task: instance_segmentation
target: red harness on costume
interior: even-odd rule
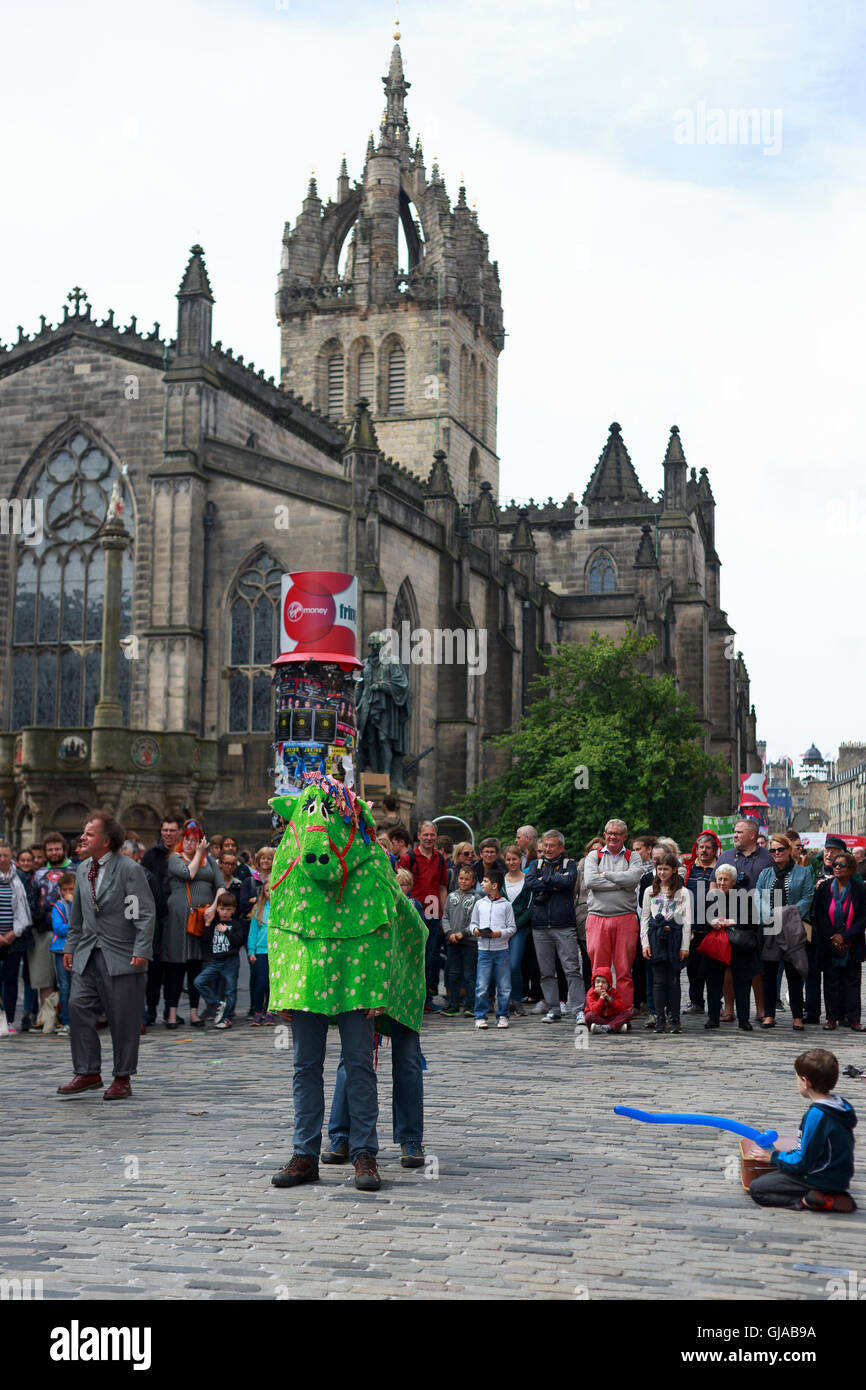
[[[353,817],[350,836],[342,853],[328,836],[329,845],[341,864],[343,877],[337,899],[339,904],[348,875],[345,858],[353,842],[357,827],[357,817]],[[293,822],[289,822],[299,851],[297,855],[277,881],[271,885],[271,891],[282,883],[288,875],[299,863],[301,856],[301,848],[299,839]],[[307,831],[315,831],[328,834],[325,826],[309,826]]]

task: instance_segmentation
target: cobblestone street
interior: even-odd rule
[[[145,1036],[132,1100],[108,1105],[99,1092],[62,1102],[54,1089],[71,1075],[68,1040],[29,1033],[1,1041],[6,1139],[0,1171],[0,1274],[42,1280],[45,1299],[421,1298],[666,1299],[825,1300],[828,1278],[846,1269],[866,1270],[866,1213],[843,1217],[760,1210],[743,1194],[735,1138],[717,1131],[648,1126],[614,1116],[613,1105],[718,1113],[794,1134],[804,1107],[796,1094],[791,1063],[801,1047],[783,1013],[774,1032],[704,1034],[702,1017],[685,1020],[683,1036],[658,1037],[639,1030],[623,1038],[591,1038],[586,1049],[576,1049],[570,1024],[544,1025],[537,1016],[514,1020],[509,1032],[476,1033],[470,1020],[433,1017],[424,1028],[427,1168],[403,1171],[390,1134],[390,1056],[380,1051],[380,1194],[357,1194],[348,1167],[324,1167],[319,1185],[283,1192],[270,1187],[270,1174],[291,1155],[291,1054],[284,1029],[250,1029],[241,1015],[232,1032],[166,1031],[158,1024]],[[866,1062],[866,1038],[809,1028],[806,1045],[832,1044],[842,1066]],[[860,1109],[862,1081],[843,1078],[839,1089]],[[332,1035],[325,1078],[331,1083],[339,1052]],[[856,1174],[853,1194],[866,1206],[866,1187]]]

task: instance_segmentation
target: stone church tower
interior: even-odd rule
[[[441,655],[417,659],[401,653],[412,691],[410,788],[418,817],[434,816],[496,769],[488,742],[520,721],[534,676],[558,641],[585,641],[594,629],[618,637],[628,623],[659,638],[651,667],[671,674],[695,702],[706,747],[731,762],[731,786],[706,809],[728,811],[738,793],[738,773],[755,767],[755,719],[746,667],[720,602],[712,491],[705,470],[689,472],[677,429],[671,430],[657,499],[644,490],[615,423],[579,504],[574,500],[501,506],[496,438],[497,366],[503,333],[498,272],[462,187],[453,208],[435,162],[428,180],[419,141],[410,146],[400,48],[395,46],[385,83],[386,106],[377,142],[369,141],[362,179],[351,188],[344,162],[335,200],[323,207],[313,182],[295,227],[286,229],[277,303],[283,380],[276,382],[214,337],[214,297],[201,245],[192,246],[180,281],[175,335],[96,317],[82,289],[71,290],[61,318],[0,347],[0,796],[0,828],[20,843],[53,827],[77,833],[89,808],[104,803],[145,839],[155,836],[163,811],[206,818],[207,832],[232,831],[253,847],[270,835],[273,723],[272,662],[279,648],[281,574],[302,569],[346,570],[359,578],[359,652],[373,630],[440,634]],[[484,661],[468,659],[468,635],[484,640]],[[116,526],[105,521],[114,498],[123,508]]]
[[[426,478],[435,449],[444,449],[459,503],[465,504],[486,481],[498,495],[497,420],[497,363],[504,340],[498,269],[462,185],[453,208],[435,159],[428,178],[420,138],[412,146],[404,100],[410,85],[404,77],[400,46],[395,43],[385,84],[386,104],[376,142],[370,134],[361,179],[351,187],[344,157],[337,183],[336,200],[323,205],[313,178],[295,227],[285,226],[276,313],[280,324],[282,384],[335,421],[348,423],[358,398],[368,398],[380,446],[419,477]]]

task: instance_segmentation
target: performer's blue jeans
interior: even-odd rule
[[[293,1055],[294,1152],[317,1159],[320,1153],[324,1115],[324,1088],[323,1075],[329,1020],[326,1015],[294,1010],[292,1023]],[[352,1160],[365,1151],[374,1156],[378,1153],[377,1121],[378,1117],[378,1100],[373,1058],[374,1021],[367,1018],[364,1009],[337,1014],[335,1021],[339,1029],[346,1080],[346,1102],[349,1120],[348,1131],[349,1152]]]
[[[419,1034],[394,1020],[389,1020],[390,1043],[379,1049],[379,1059],[390,1050],[392,1071],[392,1118],[394,1143],[400,1145],[413,1142],[421,1146],[423,1139],[423,1073]],[[343,1056],[340,1057],[328,1128],[331,1149],[335,1150],[349,1141],[350,1121],[347,1097],[347,1075]]]

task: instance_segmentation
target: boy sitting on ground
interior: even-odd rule
[[[794,1063],[798,1092],[812,1103],[801,1121],[798,1148],[787,1152],[771,1151],[770,1160],[774,1170],[754,1178],[748,1190],[758,1205],[818,1211],[854,1212],[857,1207],[848,1189],[853,1175],[854,1128],[857,1122],[853,1106],[832,1090],[838,1081],[839,1067],[835,1054],[819,1048],[800,1053]]]

